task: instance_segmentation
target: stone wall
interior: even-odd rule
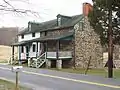
[[[87,66],[90,59],[90,67],[93,68],[97,68],[102,67],[103,58],[102,60],[103,53],[102,48],[102,47],[100,43],[100,40],[99,35],[96,34],[90,25],[89,21],[88,23],[88,19],[89,18],[85,17],[84,16],[83,25],[80,24],[80,21],[79,23],[75,25],[75,66],[77,67],[84,68],[88,67]],[[78,26],[79,24],[79,28]]]
[[[66,28],[68,29],[63,29],[53,30],[55,31],[51,30],[53,31],[49,31],[48,30],[47,35],[51,35],[49,36],[54,35],[52,36],[56,35],[60,35],[65,33],[69,31],[72,31],[74,29],[70,28]]]
[[[41,32],[41,37],[45,36],[45,33],[47,33],[47,37],[48,36],[61,35],[61,34],[66,33],[70,31],[74,31],[73,30],[72,26],[71,28],[62,29],[54,30],[47,31]]]

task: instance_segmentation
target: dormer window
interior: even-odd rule
[[[58,26],[62,25],[61,24],[61,17],[58,17]]]
[[[35,33],[32,33],[32,37],[35,37]]]
[[[65,23],[71,19],[73,17],[66,16],[59,14],[57,16],[57,25],[60,26],[65,24],[63,23]]]
[[[28,30],[31,31],[31,24],[29,22],[28,26]]]
[[[24,35],[21,35],[21,38],[24,39]]]

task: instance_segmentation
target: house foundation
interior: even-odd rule
[[[62,60],[58,60],[57,59],[56,64],[57,69],[62,69]]]
[[[46,66],[47,68],[51,68],[51,60],[48,60],[47,58],[46,62]]]

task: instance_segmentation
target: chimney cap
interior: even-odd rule
[[[82,3],[85,4],[87,4],[92,5],[90,3],[86,2]]]
[[[91,4],[87,2],[84,2],[86,3],[82,3],[85,4]]]
[[[88,16],[89,13],[92,9],[92,5],[89,3],[85,2],[84,4],[83,2],[83,14],[86,16]]]

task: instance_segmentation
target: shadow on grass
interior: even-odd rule
[[[108,72],[107,69],[108,68],[103,68],[105,69],[89,69],[87,73],[87,75],[94,75],[98,76],[107,77]],[[79,68],[74,69],[70,68],[62,69],[51,68],[50,70],[54,70],[66,72],[80,74],[85,74],[85,70],[87,69]],[[120,69],[115,69],[112,71],[114,71],[113,75],[114,73],[114,78],[120,78]]]
[[[0,90],[15,90],[15,84],[11,82],[3,80],[0,79]],[[30,89],[20,86],[19,90],[30,90]]]

